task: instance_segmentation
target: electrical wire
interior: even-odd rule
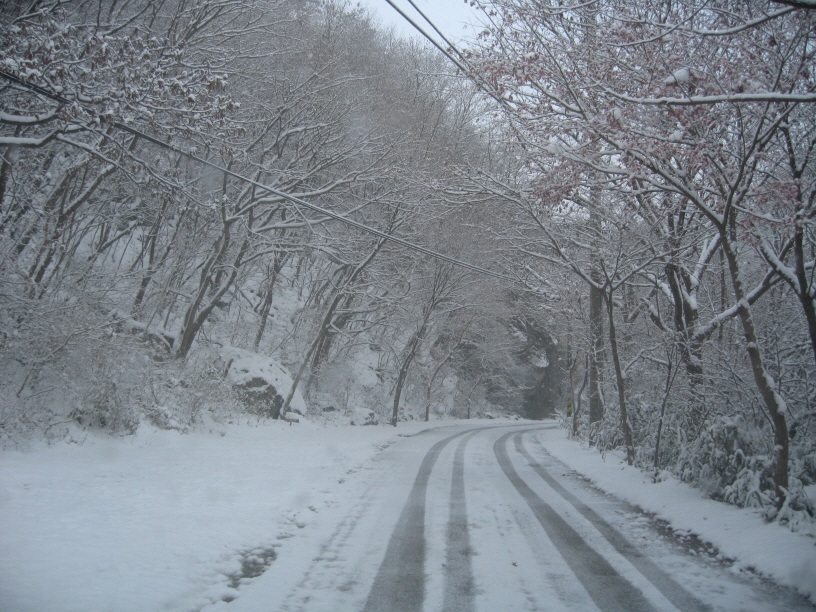
[[[440,37],[459,58],[453,56],[448,50],[444,48],[432,37],[426,32],[409,16],[391,0],[384,0],[395,10],[422,35],[465,74],[470,76],[471,72],[465,63],[460,59],[462,55],[456,48],[441,32],[419,8],[410,0],[410,4],[437,33]]]
[[[448,59],[473,83],[486,94],[503,106],[507,106],[508,101],[476,71],[472,69],[465,55],[449,40],[420,8],[415,4],[414,0],[407,0],[414,9],[430,26],[449,47],[444,48],[392,0],[385,0],[395,11],[444,55]]]
[[[259,188],[266,192],[340,222],[347,224],[396,244],[445,262],[496,278],[516,282],[515,278],[448,256],[397,237],[369,226],[261,183],[224,167],[185,151],[124,124],[102,118],[112,127],[147,141],[155,145]],[[34,84],[24,81],[13,75],[0,70],[0,77],[64,105],[75,103],[65,97]],[[77,98],[76,103],[83,104]]]

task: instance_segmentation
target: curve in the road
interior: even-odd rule
[[[625,558],[645,577],[676,607],[683,612],[708,612],[713,608],[695,597],[681,586],[662,570],[647,556],[640,551],[618,531],[593,510],[568,491],[550,475],[544,467],[532,457],[525,447],[522,436],[525,432],[520,432],[514,436],[515,448],[529,464],[536,474],[540,477],[556,492],[566,500],[596,528],[621,556]]]
[[[435,443],[424,457],[405,505],[393,532],[364,608],[364,612],[421,612],[424,602],[425,572],[425,511],[428,481],[439,456],[446,446],[457,438],[462,438],[454,451],[449,518],[447,529],[446,574],[443,610],[472,610],[474,592],[464,479],[464,455],[467,444],[474,435],[491,427],[459,432]],[[655,608],[642,592],[613,568],[609,561],[593,549],[556,511],[531,489],[513,466],[507,451],[507,441],[513,436],[516,451],[527,461],[536,474],[594,525],[613,547],[647,578],[669,601],[684,612],[704,612],[711,609],[682,588],[639,551],[599,515],[564,488],[527,451],[522,438],[529,430],[509,432],[498,439],[493,448],[498,463],[507,478],[528,505],[548,536],[601,612],[653,612]]]
[[[511,432],[499,438],[494,445],[494,453],[501,468],[514,487],[526,502],[550,539],[601,612],[654,612],[655,608],[638,589],[617,572],[605,558],[588,545],[584,539],[547,503],[537,495],[519,475],[512,464],[507,451],[507,440],[517,432]]]
[[[468,609],[473,597],[473,580],[470,562],[470,548],[464,491],[464,453],[467,442],[479,432],[508,425],[499,425],[491,427],[481,427],[460,432],[443,439],[434,444],[423,459],[413,486],[387,547],[385,556],[376,576],[363,612],[419,612],[423,609],[425,577],[424,573],[425,545],[424,528],[427,485],[432,470],[442,450],[454,439],[465,436],[455,452],[454,461],[454,471],[447,542],[445,601],[446,609]]]

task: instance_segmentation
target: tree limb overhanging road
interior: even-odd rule
[[[238,610],[307,610],[383,612],[416,611],[598,610],[602,612],[703,611],[730,610],[738,611],[813,610],[813,606],[793,592],[750,575],[735,572],[710,549],[702,553],[689,548],[648,515],[600,491],[548,454],[540,434],[556,424],[445,428],[409,437],[383,450],[373,464],[356,477],[362,488],[354,503],[314,556],[305,548],[291,559],[280,558],[260,581],[229,606]]]

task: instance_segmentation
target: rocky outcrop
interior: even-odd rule
[[[279,418],[281,408],[294,382],[288,371],[276,361],[266,356],[235,348],[228,348],[221,352],[221,358],[227,365],[227,377],[234,389],[238,398],[250,413],[273,419]],[[304,416],[308,410],[300,392],[296,390],[288,411]]]

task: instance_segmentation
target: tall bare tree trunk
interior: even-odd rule
[[[621,413],[621,429],[623,434],[626,447],[627,461],[628,465],[633,465],[634,457],[634,448],[630,425],[629,426],[625,388],[625,379],[620,362],[616,331],[616,327],[614,321],[614,304],[611,292],[604,294],[604,298],[607,308],[610,346],[616,378],[616,383],[618,394],[619,405]]]
[[[583,392],[588,382],[589,368],[589,354],[587,354],[585,361],[585,365],[582,383],[580,388],[575,396],[575,400],[573,412],[572,425],[572,435],[576,436],[578,432],[579,417],[581,409]]]
[[[595,244],[591,258],[591,267],[590,274],[592,282],[590,286],[589,306],[590,342],[591,342],[589,368],[589,421],[590,425],[601,421],[604,416],[604,410],[602,392],[603,330],[603,293],[600,288],[603,278],[600,261],[600,255],[597,242],[601,224],[600,216],[595,208],[591,206],[589,224],[595,234]]]
[[[809,332],[811,348],[814,356],[814,361],[816,361],[816,307],[808,274],[806,268],[806,258],[804,252],[804,228],[800,224],[796,229],[793,246],[795,262],[795,272],[799,285],[798,297],[803,308]]]
[[[257,352],[262,338],[264,334],[271,309],[273,301],[273,291],[278,275],[291,254],[287,251],[283,252],[278,251],[275,255],[271,264],[267,268],[267,282],[265,289],[264,298],[260,308],[259,317],[259,326],[253,344],[253,350]]]
[[[603,344],[603,296],[601,290],[594,286],[590,286],[590,324],[591,344],[589,356],[589,423],[592,424],[603,420],[604,410],[601,389],[602,382]]]
[[[740,275],[739,261],[732,244],[727,238],[727,228],[721,228],[722,246],[728,265],[732,286],[738,306],[738,310],[754,379],[774,427],[774,480],[777,509],[781,508],[786,498],[789,484],[788,471],[789,447],[789,437],[785,415],[787,408],[785,401],[774,388],[775,383],[765,367],[754,324],[751,307],[746,299]]]
[[[414,335],[409,342],[408,348],[400,368],[396,385],[395,390],[392,412],[391,425],[397,427],[399,406],[402,390],[410,368],[410,366],[424,337],[430,316],[431,309],[429,307],[420,328]]]

